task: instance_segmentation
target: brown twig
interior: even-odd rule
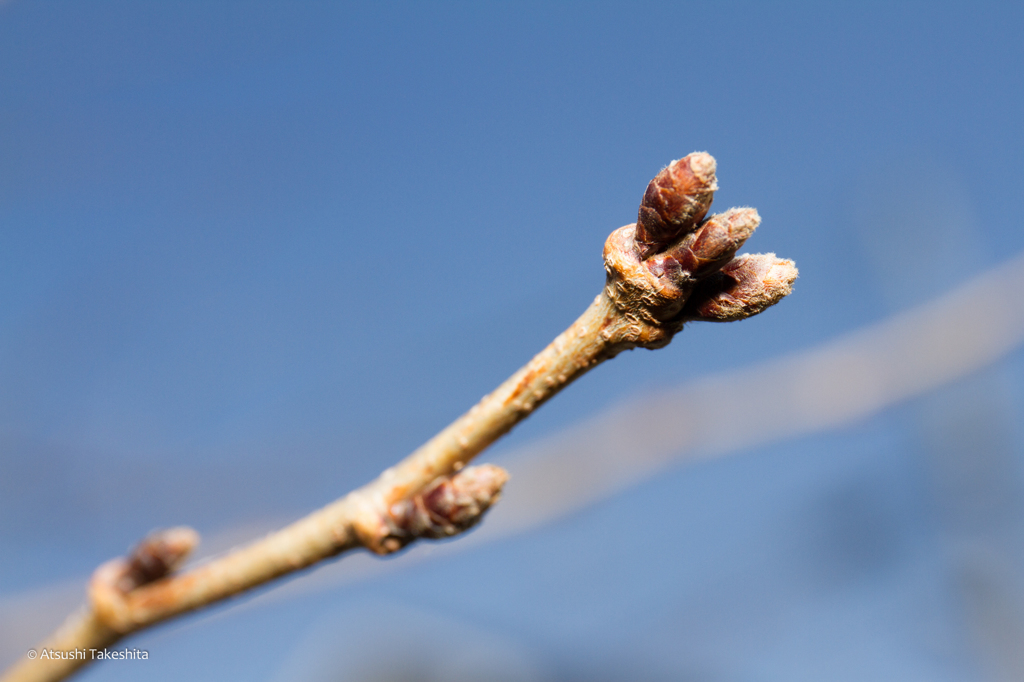
[[[42,657],[42,653],[101,649],[134,632],[177,615],[209,605],[353,548],[364,547],[378,554],[392,553],[419,537],[435,538],[454,535],[474,525],[498,498],[508,474],[494,466],[464,468],[469,461],[561,389],[599,363],[634,347],[657,348],[666,345],[688,320],[729,321],[756,314],[788,294],[797,274],[792,262],[765,255],[734,257],[760,221],[754,209],[734,209],[704,220],[716,188],[714,159],[705,153],[694,153],[669,165],[651,181],[640,206],[638,222],[613,231],[604,248],[607,285],[581,317],[532,360],[469,411],[397,465],[383,472],[375,481],[262,540],[182,573],[170,573],[198,541],[190,529],[168,530],[146,539],[128,558],[110,561],[96,571],[89,587],[90,602],[39,648],[40,657],[23,661],[6,673],[3,682],[62,679],[92,658]]]

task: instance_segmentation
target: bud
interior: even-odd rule
[[[718,189],[715,176],[716,166],[714,158],[705,152],[694,152],[684,158],[674,161],[655,176],[649,184],[640,206],[636,228],[636,243],[642,260],[660,251],[693,230],[705,216],[712,202],[714,191]]]
[[[185,526],[152,532],[137,545],[125,561],[124,572],[116,584],[121,591],[128,592],[142,585],[158,580],[171,572],[181,564],[199,543],[199,535],[192,529]]]
[[[509,476],[505,470],[495,465],[481,465],[467,468],[449,477],[441,477],[419,494],[391,506],[390,514],[400,540],[407,542],[416,537],[439,538],[449,537],[465,531],[480,521],[490,506],[499,500],[501,491]]]
[[[160,579],[176,569],[199,543],[199,535],[192,529],[185,526],[152,532],[135,547],[129,556],[116,558],[103,564],[94,571],[89,583],[88,592],[91,604],[98,618],[114,631],[122,633],[129,631],[135,626],[126,596],[137,588]]]
[[[792,261],[780,259],[773,254],[747,254],[735,258],[724,266],[716,273],[698,283],[684,307],[683,315],[686,319],[722,322],[739,320],[759,313],[776,303],[790,293],[798,272]]]
[[[649,270],[656,276],[682,271],[688,272],[691,279],[698,280],[707,277],[732,260],[736,252],[752,234],[760,223],[760,217],[754,208],[734,208],[723,213],[712,216],[694,232],[688,235],[680,242],[663,253],[651,257],[645,262]]]

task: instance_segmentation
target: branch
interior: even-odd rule
[[[474,525],[498,498],[508,475],[495,465],[464,468],[477,455],[568,384],[603,361],[633,347],[661,348],[690,320],[731,321],[757,314],[789,293],[797,272],[792,262],[769,255],[734,256],[761,221],[754,209],[732,209],[704,220],[716,188],[714,159],[707,153],[694,153],[669,165],[650,182],[640,207],[638,222],[612,232],[604,248],[607,284],[581,317],[532,360],[470,410],[397,465],[383,472],[376,480],[262,540],[182,573],[173,572],[199,539],[190,529],[174,529],[149,536],[126,559],[116,559],[98,568],[90,583],[88,604],[39,647],[39,658],[22,661],[6,673],[2,681],[61,680],[91,660],[90,650],[110,646],[129,633],[222,600],[360,546],[381,555],[393,553],[420,537],[433,538],[453,536]]]

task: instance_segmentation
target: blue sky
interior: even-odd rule
[[[292,519],[367,481],[471,406],[571,322],[602,286],[601,247],[610,230],[632,221],[647,181],[666,163],[696,149],[718,158],[720,190],[714,208],[755,205],[764,221],[747,248],[795,259],[802,273],[794,295],[766,314],[737,325],[693,325],[664,350],[630,352],[580,380],[497,446],[506,453],[632,396],[806,349],[924,302],[1024,250],[1019,207],[1024,181],[1024,9],[1015,5],[714,3],[642,4],[45,3],[15,0],[0,4],[0,589],[7,596],[83,577],[154,527],[189,523],[206,535],[265,519]],[[459,631],[516,679],[682,679],[727,680],[997,680],[1008,663],[987,649],[963,568],[978,554],[1001,556],[994,584],[1013,603],[1023,595],[1022,530],[1012,522],[1021,492],[1022,353],[1017,351],[985,372],[849,427],[670,472],[537,531],[363,583],[242,611],[220,610],[134,639],[152,651],[145,677],[299,679],[300,664],[368,637],[344,662],[325,659],[302,675],[364,679],[361,661],[394,628],[397,650],[439,650],[424,632]],[[1001,453],[967,493],[957,482],[977,448]],[[135,678],[139,670],[108,664],[82,679]],[[458,679],[425,666],[407,679]],[[639,529],[623,520],[636,514],[658,520]],[[1008,499],[994,511],[968,499]],[[1010,621],[1024,625],[1024,609],[1008,608]]]

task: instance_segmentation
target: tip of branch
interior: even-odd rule
[[[615,230],[606,241],[604,252],[605,268],[608,275],[604,294],[617,310],[620,324],[607,324],[601,334],[619,350],[639,346],[654,349],[666,345],[688,320],[725,321],[739,320],[759,313],[790,293],[798,272],[792,262],[765,255],[736,257],[736,253],[762,222],[754,208],[736,208],[704,218],[717,187],[715,159],[703,152],[696,152],[667,166],[650,182],[639,210],[638,223]]]

